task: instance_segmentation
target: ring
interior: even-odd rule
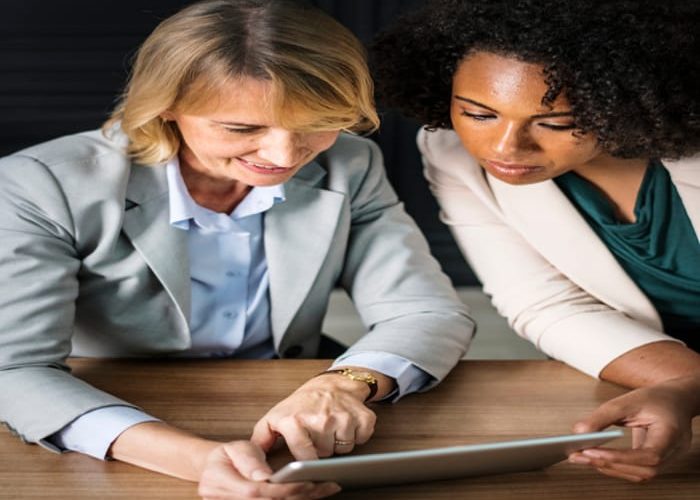
[[[354,442],[352,441],[335,440],[334,443],[337,446],[350,446],[354,445]]]

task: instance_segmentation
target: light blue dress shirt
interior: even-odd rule
[[[192,298],[190,325],[192,347],[179,355],[185,357],[228,357],[258,359],[271,357],[275,354],[271,336],[268,271],[264,248],[264,213],[274,205],[285,201],[284,185],[253,188],[230,215],[214,212],[197,204],[190,196],[180,172],[177,156],[166,165],[169,194],[170,225],[188,232]],[[89,411],[52,436],[50,440],[61,449],[81,452],[103,460],[111,444],[125,429],[137,424],[158,419],[132,407],[112,406]],[[344,365],[362,366],[396,378],[398,389],[389,397],[394,401],[406,394],[420,389],[428,383],[430,376],[403,358],[389,353],[371,352],[344,355],[336,360],[333,366]]]
[[[190,196],[174,160],[167,165],[168,183],[170,191],[170,225],[188,232],[192,302],[190,324],[192,347],[182,356],[270,358],[275,354],[271,336],[268,271],[264,248],[263,227],[263,214],[275,204],[285,202],[283,185],[254,187],[229,215],[212,211],[197,204]]]

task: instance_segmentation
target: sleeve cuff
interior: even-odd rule
[[[160,420],[135,408],[127,406],[110,406],[96,409],[82,415],[47,439],[50,443],[65,451],[76,451],[101,460],[105,460],[108,449],[117,437],[126,430],[134,425],[145,422]]]

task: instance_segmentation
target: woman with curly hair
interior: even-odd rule
[[[649,479],[690,444],[692,418],[700,413],[700,162],[700,79],[698,2],[511,0],[436,0],[408,16],[376,40],[375,53],[380,100],[427,125],[417,136],[428,180],[454,236],[500,313],[507,317],[513,329],[547,354],[596,377],[637,389],[606,403],[573,427],[578,433],[617,424],[633,427],[633,450],[592,449],[570,455],[571,462],[591,465],[606,474],[635,481]]]

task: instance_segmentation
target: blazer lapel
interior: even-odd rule
[[[615,308],[656,328],[661,328],[660,317],[649,300],[623,270],[615,258],[552,180],[524,186],[514,186],[501,181],[487,174],[488,181],[507,219],[544,257],[587,292]]]
[[[317,163],[311,163],[285,184],[285,202],[271,208],[265,215],[264,241],[269,274],[270,291],[271,325],[276,348],[278,346],[289,325],[309,293],[331,246],[343,205],[344,195],[316,187],[318,181],[325,176],[325,172]]]
[[[125,234],[159,280],[176,305],[183,323],[183,331],[189,336],[189,323],[191,300],[189,260],[187,236],[186,232],[172,227],[169,222],[169,204],[167,180],[164,167],[133,165],[127,189],[127,208],[125,214],[123,229]]]
[[[663,161],[679,194],[698,239],[700,240],[700,155],[692,158],[688,158],[678,161]]]

